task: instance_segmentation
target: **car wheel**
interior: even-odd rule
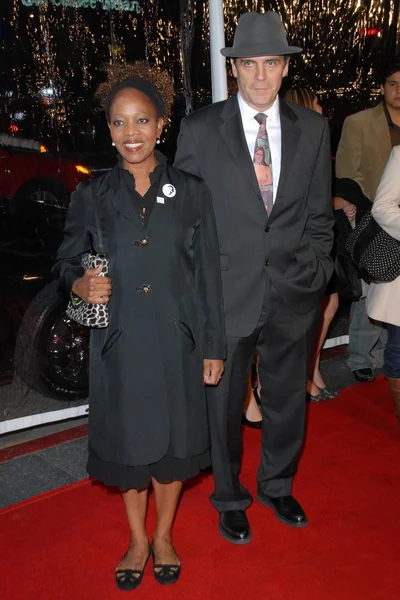
[[[88,328],[82,326],[69,319],[65,313],[67,302],[66,298],[58,289],[58,282],[54,281],[43,288],[35,297],[30,304],[25,314],[18,332],[15,350],[14,365],[15,371],[24,382],[37,391],[48,397],[61,400],[74,400],[88,397],[88,391],[89,332]]]

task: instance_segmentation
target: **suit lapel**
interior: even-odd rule
[[[225,143],[229,152],[236,163],[240,173],[247,181],[259,198],[260,192],[253,165],[249,152],[243,128],[242,120],[236,95],[227,100],[221,113],[221,117],[223,122],[219,127],[219,132]]]
[[[280,100],[281,135],[281,169],[275,204],[278,206],[284,202],[284,197],[281,198],[286,182],[291,179],[290,174],[293,160],[296,153],[301,131],[297,123],[297,116],[283,100]]]

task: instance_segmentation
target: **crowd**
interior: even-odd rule
[[[210,500],[219,514],[219,533],[233,544],[248,544],[253,536],[246,510],[254,499],[240,481],[243,409],[252,365],[256,365],[260,414],[256,424],[262,430],[260,463],[257,475],[257,501],[271,509],[284,525],[300,528],[308,524],[306,512],[291,492],[303,444],[306,400],[321,402],[335,397],[336,392],[326,388],[319,366],[321,348],[338,305],[338,257],[341,235],[334,235],[334,224],[342,219],[350,232],[371,204],[373,217],[386,232],[400,241],[400,152],[400,64],[390,68],[382,81],[382,104],[346,119],[337,155],[336,174],[332,187],[329,127],[315,94],[309,89],[291,89],[283,99],[278,96],[292,58],[303,50],[288,43],[281,19],[275,12],[250,12],[240,16],[232,45],[222,49],[237,82],[238,94],[193,113],[182,120],[174,166],[156,149],[171,102],[172,84],[163,77],[163,96],[157,84],[157,70],[149,70],[146,80],[129,67],[117,82],[109,80],[102,86],[101,95],[112,142],[120,157],[114,169],[97,179],[80,185],[72,197],[65,230],[54,271],[73,303],[106,307],[108,327],[99,322],[91,329],[88,475],[121,490],[130,531],[130,546],[115,570],[116,585],[123,590],[134,590],[141,583],[146,563],[152,555],[154,576],[160,584],[174,584],[181,574],[181,561],[172,541],[172,529],[183,482],[211,463],[215,485]],[[374,378],[373,369],[382,365],[400,418],[400,277],[392,281],[360,286],[359,298],[353,303],[350,324],[349,365],[357,379],[366,382]],[[149,485],[154,489],[158,521],[151,537],[145,528]],[[102,273],[102,266],[88,268],[82,257],[101,254],[107,256],[108,274]]]

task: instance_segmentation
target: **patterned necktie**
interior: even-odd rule
[[[272,168],[271,154],[270,150],[266,125],[267,116],[263,113],[259,113],[254,117],[259,124],[259,128],[256,139],[253,161],[255,172],[259,186],[262,199],[268,215],[270,214],[273,206],[273,191]]]

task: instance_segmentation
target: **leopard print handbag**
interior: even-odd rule
[[[79,324],[90,327],[99,328],[107,327],[109,323],[108,304],[93,304],[86,302],[76,295],[71,292],[71,298],[68,304],[66,311],[67,316]],[[109,261],[104,252],[103,237],[100,220],[97,211],[94,195],[92,190],[92,195],[96,224],[99,253],[93,251],[82,255],[81,264],[84,269],[95,269],[101,265],[103,268],[99,276],[104,276],[108,275],[109,269]]]

